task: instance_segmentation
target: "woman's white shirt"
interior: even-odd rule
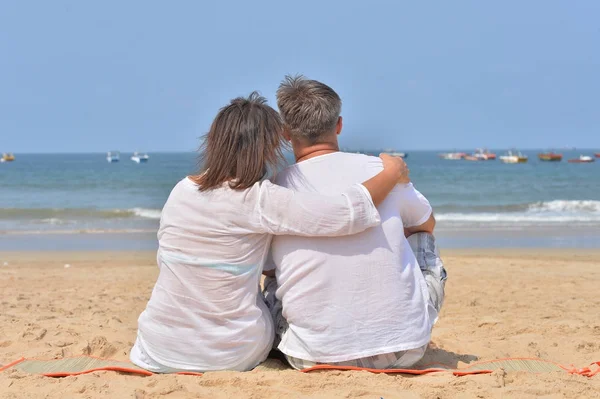
[[[269,248],[272,235],[335,236],[354,234],[380,224],[380,218],[369,193],[363,185],[354,185],[340,195],[330,196],[296,192],[274,185],[268,181],[260,182],[245,190],[233,190],[226,184],[219,188],[203,192],[188,177],[176,184],[163,208],[158,236],[159,246],[157,257],[159,276],[146,308],[139,317],[138,343],[153,361],[170,368],[201,371],[248,368],[263,361],[273,339],[273,329],[271,317],[258,294],[260,278]],[[137,360],[132,352],[132,362]]]

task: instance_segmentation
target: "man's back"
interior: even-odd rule
[[[353,236],[325,238],[309,238],[290,236],[275,237],[271,247],[273,261],[277,267],[278,297],[283,303],[283,315],[289,326],[278,348],[290,356],[318,362],[339,362],[368,356],[417,348],[426,344],[430,341],[431,322],[427,307],[429,294],[422,274],[408,243],[404,237],[404,227],[416,226],[425,222],[431,214],[430,204],[410,185],[395,189],[379,208],[383,225]],[[362,155],[337,152],[331,154],[315,157],[289,167],[277,176],[276,183],[302,192],[336,193],[352,184],[366,180],[381,171],[381,159]]]

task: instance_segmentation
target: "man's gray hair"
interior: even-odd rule
[[[287,75],[281,83],[277,91],[277,104],[282,118],[292,137],[311,144],[319,143],[322,137],[332,133],[336,126],[341,113],[341,100],[337,93],[330,87],[320,82],[307,79],[301,75],[293,76]]]

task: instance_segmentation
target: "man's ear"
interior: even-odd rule
[[[336,135],[340,135],[343,127],[343,121],[341,115],[338,119],[336,126]]]
[[[284,138],[288,141],[291,141],[291,135],[288,127],[286,126],[284,126],[283,130],[283,134]]]

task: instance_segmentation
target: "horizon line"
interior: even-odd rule
[[[459,152],[474,150],[481,148],[496,151],[512,150],[517,149],[523,151],[557,151],[598,150],[600,147],[563,147],[504,147],[500,148],[488,147],[470,147],[467,149],[459,147],[431,149],[399,149],[378,147],[374,148],[346,147],[340,148],[340,152],[357,151],[366,151],[370,152],[385,151],[410,152]],[[111,150],[107,151],[48,151],[38,152],[16,151],[18,152],[11,151],[5,152],[8,153],[26,155],[66,155],[71,154],[92,155],[105,154],[110,151],[113,152],[118,152],[122,154],[133,154],[134,152],[152,154],[170,154],[197,153],[197,150],[163,150],[141,151],[132,151]]]

